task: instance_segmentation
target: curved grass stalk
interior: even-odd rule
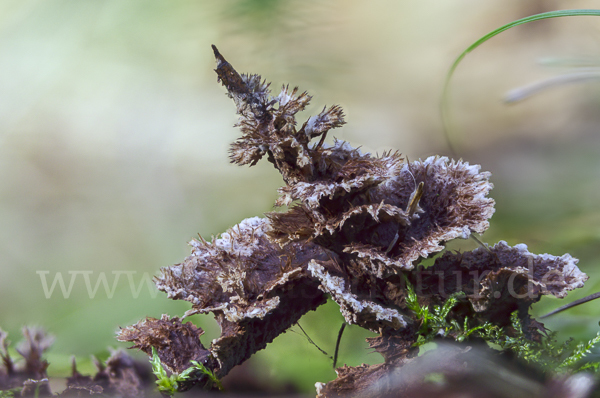
[[[456,156],[456,151],[451,140],[451,134],[454,130],[449,115],[448,105],[449,91],[449,83],[459,63],[472,51],[493,37],[507,30],[520,25],[541,20],[555,18],[573,16],[600,16],[600,10],[592,9],[573,9],[571,10],[561,10],[548,12],[537,14],[516,20],[502,26],[494,30],[483,36],[473,43],[456,58],[449,70],[446,76],[441,97],[441,114],[444,134],[448,145],[451,152]]]

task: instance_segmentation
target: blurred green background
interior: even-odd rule
[[[190,306],[149,291],[142,277],[184,259],[190,253],[186,243],[198,233],[208,239],[245,218],[271,210],[281,178],[266,161],[250,169],[228,164],[227,147],[237,137],[235,108],[216,79],[211,43],[241,72],[260,73],[276,90],[286,82],[314,95],[312,107],[298,117],[303,120],[326,105],[342,104],[349,123],[332,134],[373,153],[396,148],[411,159],[437,154],[450,155],[439,117],[439,102],[444,76],[455,57],[477,38],[503,24],[531,14],[565,8],[593,8],[598,2],[549,0],[341,1],[224,0],[220,1],[44,0],[1,0],[0,13],[0,326],[16,341],[23,325],[41,325],[57,337],[50,355],[51,375],[66,375],[71,353],[84,363],[91,353],[106,358],[108,347],[124,347],[114,340],[115,331],[146,316],[181,315]],[[509,107],[501,101],[507,90],[574,70],[581,62],[600,69],[600,18],[580,17],[537,22],[507,31],[470,54],[459,67],[452,84],[451,110],[457,129],[451,137],[459,156],[492,172],[497,204],[490,230],[482,238],[487,242],[527,243],[532,252],[571,253],[591,277],[585,289],[570,294],[569,301],[600,290],[600,82],[564,85]],[[334,379],[331,363],[299,333],[287,332],[253,358],[246,368],[269,383],[283,385],[290,381],[303,391],[314,391],[314,382]],[[562,337],[590,338],[599,330],[600,303],[593,302],[547,320],[548,327],[562,331]],[[342,318],[335,304],[329,303],[300,322],[316,343],[332,355]],[[111,289],[116,272],[129,272],[140,294],[132,292],[126,274],[121,275],[111,298],[101,286],[91,299],[81,273],[76,276],[67,299],[58,285],[47,299],[39,271],[45,271],[49,287],[60,272],[68,286],[74,271],[88,273],[93,288],[103,272]],[[350,326],[341,344],[340,364],[380,363],[381,358],[367,349],[365,331]],[[219,333],[210,316],[191,319],[207,330],[206,344]],[[565,303],[549,298],[534,308],[537,315]],[[567,60],[555,66],[540,66],[539,59]]]

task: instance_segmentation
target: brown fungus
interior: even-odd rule
[[[494,212],[494,201],[487,196],[492,187],[489,172],[480,172],[480,166],[440,157],[408,162],[396,151],[373,156],[340,141],[325,142],[328,131],[345,123],[343,111],[337,104],[325,109],[298,126],[295,116],[309,104],[310,95],[285,85],[277,96],[271,96],[268,83],[257,75],[239,74],[214,46],[218,78],[236,105],[241,136],[230,146],[230,160],[240,165],[254,165],[264,157],[280,172],[286,185],[280,188],[276,206],[290,206],[286,210],[244,220],[208,243],[203,238],[191,241],[192,253],[182,263],[163,268],[155,280],[157,287],[171,298],[190,302],[192,308],[184,315],[213,312],[222,332],[206,349],[200,342],[201,330],[176,318],[148,319],[120,331],[119,340],[129,341],[149,355],[154,347],[170,372],[182,372],[194,360],[200,360],[220,378],[297,322],[302,315],[324,303],[328,295],[338,304],[346,321],[379,333],[368,341],[371,348],[384,356],[384,364],[338,368],[338,379],[318,386],[318,396],[340,396],[351,392],[378,395],[376,388],[395,370],[412,362],[418,353],[417,343],[421,320],[407,307],[405,279],[415,285],[420,306],[441,305],[450,294],[463,291],[466,295],[448,316],[460,322],[468,318],[501,326],[506,325],[512,312],[517,309],[524,327],[544,328],[528,316],[529,306],[545,293],[563,298],[568,290],[582,286],[587,277],[577,267],[575,258],[530,254],[524,245],[510,247],[504,243],[463,253],[445,253],[427,270],[418,263],[443,250],[445,242],[485,231]],[[202,385],[201,380],[191,380],[185,388],[197,382]],[[528,264],[535,265],[530,273]]]
[[[270,226],[269,220],[263,218],[255,217],[243,221],[209,243],[201,239],[191,241],[192,253],[183,263],[163,268],[160,275],[154,279],[158,289],[167,293],[169,298],[185,300],[192,303],[192,308],[186,315],[211,312],[223,314],[228,321],[237,322],[244,319],[263,318],[280,304],[277,289],[298,280],[306,279],[308,275],[306,267],[310,259],[325,259],[329,258],[324,249],[315,244],[291,244],[284,248],[270,241],[267,236]]]
[[[117,340],[133,342],[133,348],[137,348],[151,356],[153,347],[164,367],[172,373],[181,373],[192,365],[190,361],[194,360],[203,363],[209,361],[211,357],[210,351],[204,348],[200,341],[200,336],[205,332],[190,322],[182,323],[177,317],[171,318],[164,314],[160,319],[148,318],[119,331]]]
[[[77,397],[101,394],[105,396],[126,397],[144,397],[146,392],[154,383],[150,376],[150,365],[146,362],[141,363],[134,360],[121,350],[115,351],[107,360],[105,365],[96,360],[97,373],[93,376],[86,376],[78,373],[74,357],[72,364],[72,375],[66,379],[67,387],[56,395],[51,391],[49,379],[46,371],[49,364],[42,356],[50,347],[54,339],[40,328],[24,327],[22,332],[25,338],[16,348],[17,352],[23,357],[24,361],[13,362],[8,353],[8,345],[7,334],[0,329],[0,354],[3,363],[0,367],[0,397],[5,391],[9,397],[18,392],[19,396],[26,397],[48,397],[52,396],[71,397]]]
[[[539,300],[542,295],[552,295],[559,298],[564,298],[570,290],[583,287],[588,276],[577,268],[577,260],[567,254],[560,257],[545,254],[537,255],[529,252],[523,243],[512,247],[501,241],[489,249],[481,247],[469,252],[461,253],[446,253],[435,261],[434,265],[427,269],[420,267],[416,274],[421,279],[418,283],[423,295],[438,303],[442,302],[453,293],[460,292],[466,293],[466,300],[470,301],[472,312],[471,317],[505,325],[509,324],[511,312],[518,310],[525,316],[528,312],[531,305]]]
[[[154,279],[159,290],[165,291],[170,298],[186,300],[192,303],[192,308],[185,315],[212,312],[221,328],[221,336],[213,342],[208,349],[215,362],[209,367],[222,377],[228,373],[231,368],[247,359],[299,320],[302,315],[324,303],[326,295],[318,289],[319,283],[312,278],[307,268],[309,261],[315,259],[324,261],[335,256],[316,244],[305,244],[293,243],[283,248],[269,241],[266,234],[270,227],[269,220],[256,217],[243,221],[209,243],[202,239],[191,241],[192,253],[183,263],[161,269],[161,275]],[[150,319],[121,331],[118,338],[123,341],[134,341],[137,347],[149,354],[152,346],[156,348],[162,361],[161,350],[169,357],[178,357],[181,350],[186,348],[163,343],[163,339],[172,340],[169,336],[178,320],[170,320],[165,316],[160,320]],[[179,373],[189,365],[190,358],[181,367],[171,370]],[[195,338],[201,347],[198,334]]]
[[[8,347],[9,347],[8,334],[0,328],[0,356],[2,359],[2,366],[0,366],[0,390],[7,390],[17,388],[22,388],[22,396],[33,396],[34,394],[49,395],[51,394],[48,382],[47,370],[49,363],[43,356],[55,339],[40,328],[34,327],[23,327],[22,332],[24,339],[17,345],[16,350],[24,361],[15,363],[9,354]]]

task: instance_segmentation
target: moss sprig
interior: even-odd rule
[[[223,387],[219,379],[209,370],[202,364],[196,361],[189,361],[194,365],[179,373],[174,373],[169,376],[164,368],[154,347],[152,347],[152,357],[150,361],[152,365],[152,371],[157,378],[156,382],[158,391],[167,395],[171,396],[179,391],[180,383],[191,380],[194,372],[198,371],[205,375],[222,391]]]
[[[513,331],[513,335],[509,335],[505,329],[494,326],[484,328],[480,334],[483,339],[505,351],[511,351],[524,361],[537,366],[544,370],[558,373],[567,372],[577,372],[587,370],[597,371],[600,366],[600,362],[588,362],[578,366],[580,362],[600,341],[600,332],[587,342],[581,342],[572,349],[573,339],[571,338],[561,343],[557,338],[557,332],[550,332],[538,342],[528,339],[525,335],[516,311],[511,316],[511,324]]]
[[[492,327],[488,323],[469,328],[467,316],[461,326],[456,319],[450,319],[449,315],[451,311],[465,295],[462,291],[450,295],[442,305],[433,305],[430,310],[429,306],[423,306],[418,301],[418,297],[411,283],[406,279],[406,287],[407,291],[406,304],[409,310],[413,312],[415,316],[421,323],[418,333],[419,333],[417,341],[413,346],[420,346],[430,342],[439,337],[454,336],[455,340],[461,342],[466,340],[472,335],[486,328]]]
[[[0,390],[0,398],[12,398],[20,395],[22,388],[23,387],[17,387],[19,388],[15,388],[4,390]]]
[[[462,325],[455,319],[449,319],[448,315],[465,293],[459,292],[452,295],[441,305],[423,306],[418,301],[418,297],[412,285],[406,280],[406,306],[421,323],[418,333],[418,338],[414,346],[420,346],[433,341],[437,338],[451,336],[459,343],[474,338],[480,338],[487,342],[491,347],[504,351],[511,351],[519,358],[546,371],[559,372],[577,372],[587,370],[597,372],[600,367],[600,362],[587,362],[582,365],[577,366],[584,358],[600,341],[600,332],[587,342],[581,342],[572,349],[573,338],[560,343],[557,338],[557,332],[551,332],[541,338],[540,342],[528,339],[523,330],[517,311],[511,313],[511,323],[512,331],[508,334],[507,329],[487,322],[471,328],[467,316]]]

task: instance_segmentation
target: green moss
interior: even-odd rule
[[[554,372],[575,372],[590,370],[597,372],[600,366],[600,362],[582,362],[584,358],[600,341],[600,332],[587,342],[579,342],[573,349],[573,338],[561,343],[557,340],[557,332],[549,332],[538,341],[531,340],[525,335],[516,310],[511,315],[511,331],[488,322],[471,328],[467,317],[461,325],[456,319],[449,319],[449,314],[464,293],[456,293],[451,296],[440,306],[434,305],[430,308],[420,305],[412,285],[407,281],[407,292],[406,305],[421,323],[415,345],[420,346],[432,342],[437,339],[450,337],[459,342],[477,338],[486,341],[490,347],[500,351],[510,351],[523,361],[547,371]]]
[[[202,364],[195,361],[189,361],[194,365],[179,373],[175,373],[168,376],[154,347],[152,347],[152,357],[150,361],[152,365],[152,370],[157,378],[156,382],[157,388],[160,392],[170,396],[179,391],[179,383],[190,380],[194,377],[193,375],[197,370],[202,374],[207,375],[210,380],[217,386],[219,390],[223,390],[223,386],[218,378]]]

